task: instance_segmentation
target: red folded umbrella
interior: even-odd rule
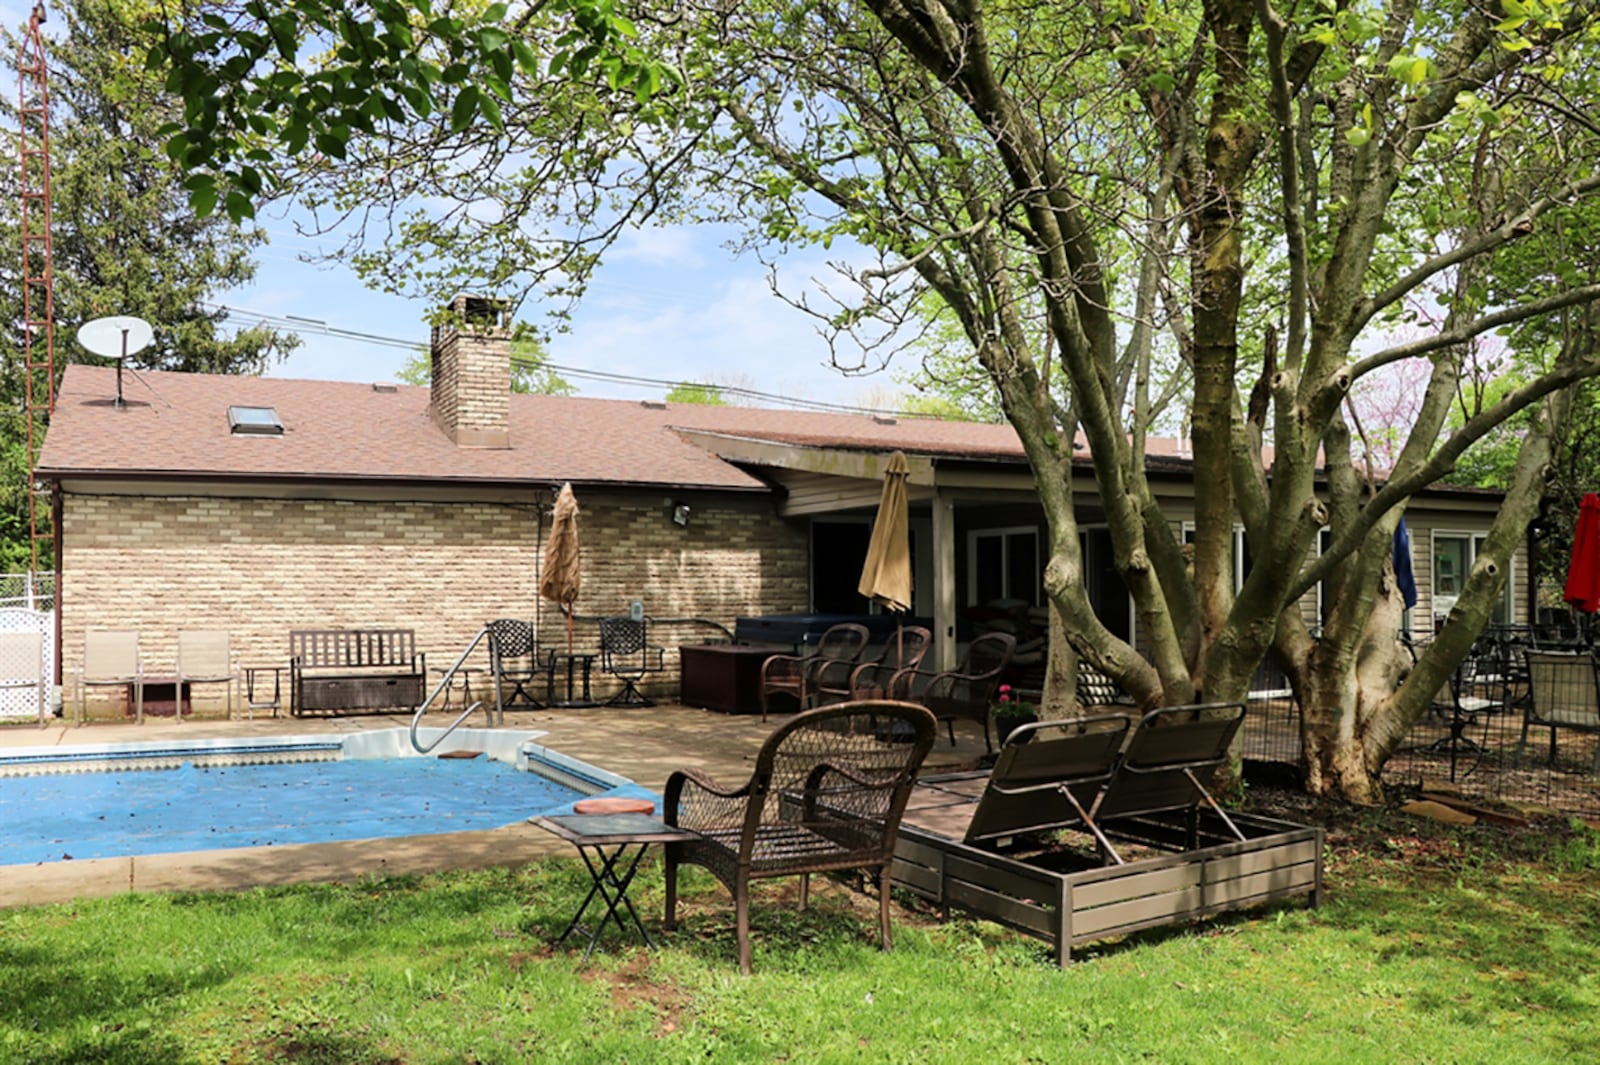
[[[1574,536],[1570,566],[1564,593],[1565,602],[1586,613],[1594,613],[1600,609],[1600,495],[1589,493],[1583,497]]]

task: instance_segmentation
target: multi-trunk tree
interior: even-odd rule
[[[1504,286],[1511,259],[1564,224],[1600,187],[1592,106],[1599,48],[1595,0],[1318,2],[1279,7],[1271,0],[1030,4],[965,0],[757,0],[613,5],[573,3],[399,20],[392,4],[364,4],[329,22],[323,0],[293,0],[285,7],[233,6],[157,48],[191,105],[175,149],[203,198],[241,203],[291,187],[353,226],[353,262],[384,284],[577,293],[621,228],[647,220],[736,222],[761,254],[804,243],[844,249],[839,269],[856,287],[816,312],[852,361],[927,327],[929,299],[955,323],[1027,452],[1050,529],[1046,581],[1058,651],[1086,658],[1147,705],[1242,698],[1263,655],[1278,652],[1303,708],[1306,767],[1313,790],[1371,801],[1382,765],[1486,621],[1539,497],[1570,386],[1595,373],[1598,281],[1590,263],[1551,260]],[[1446,626],[1414,665],[1396,643],[1401,607],[1390,567],[1392,535],[1410,496],[1447,475],[1473,442],[1521,411],[1529,420],[1503,506]],[[1401,361],[1425,368],[1426,387],[1390,469],[1373,469],[1346,400],[1362,378]],[[1144,437],[1178,375],[1196,466],[1192,550],[1145,478]],[[1085,503],[1102,516],[1138,616],[1138,646],[1120,640],[1095,617],[1081,579],[1077,518]],[[1526,339],[1518,384],[1464,418],[1454,417],[1474,339],[1497,329]],[[1088,439],[1096,498],[1080,499],[1073,485],[1074,433]],[[1321,584],[1327,622],[1314,640],[1295,605]],[[1070,666],[1052,670],[1047,708],[1070,713]],[[1235,583],[1234,524],[1243,524],[1254,566]],[[1397,330],[1421,304],[1434,324],[1404,340]],[[308,26],[323,50],[291,47]]]

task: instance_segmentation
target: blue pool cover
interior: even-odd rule
[[[175,769],[77,773],[0,778],[0,866],[218,849],[410,836],[496,828],[568,805],[583,794],[545,777],[488,759],[410,758],[345,760],[277,765],[199,766],[187,762]]]

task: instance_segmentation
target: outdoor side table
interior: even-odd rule
[[[551,651],[547,676],[547,704],[554,708],[585,708],[598,706],[591,693],[591,676],[594,662],[598,657],[597,653]],[[564,669],[565,681],[565,699],[558,699],[558,681]],[[581,689],[577,684],[581,678]]]
[[[591,875],[591,887],[570,923],[555,943],[558,947],[576,930],[587,932],[589,938],[582,959],[587,961],[609,919],[626,935],[628,928],[621,911],[625,911],[647,947],[655,947],[627,894],[640,862],[649,845],[688,841],[698,837],[694,832],[667,826],[660,817],[647,814],[624,813],[620,814],[581,814],[532,817],[530,822],[575,845]],[[591,930],[580,927],[585,914],[598,896],[605,908]]]

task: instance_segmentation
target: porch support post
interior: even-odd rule
[[[934,668],[941,671],[953,668],[956,662],[956,609],[957,599],[955,559],[956,537],[953,500],[936,490],[931,504],[933,540],[932,551],[933,560]]]

